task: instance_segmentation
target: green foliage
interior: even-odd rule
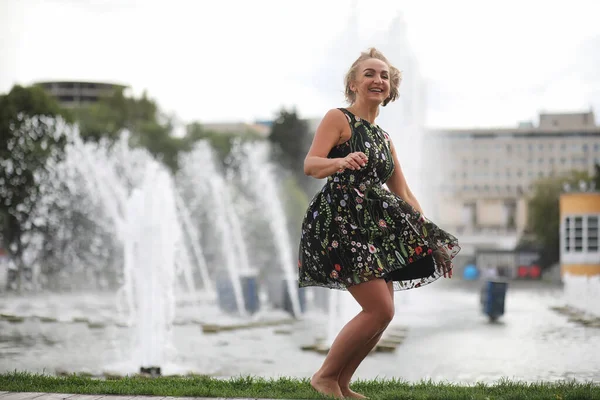
[[[40,87],[24,87],[16,85],[7,95],[0,95],[0,200],[0,225],[2,229],[2,240],[13,259],[19,263],[26,245],[21,241],[23,233],[38,228],[29,216],[39,197],[38,182],[44,179],[46,162],[49,157],[60,159],[63,154],[66,138],[56,132],[56,117],[61,116],[67,121],[71,120],[71,115],[61,108],[55,100],[48,96]]]
[[[122,89],[116,89],[112,96],[101,98],[98,102],[82,106],[73,111],[79,123],[82,137],[87,140],[98,140],[104,137],[115,139],[119,136],[121,130],[126,129],[136,132],[148,127],[148,123],[156,123],[158,115],[158,108],[155,102],[149,99],[145,92],[139,100],[134,97],[127,97]]]
[[[7,95],[0,95],[0,115],[3,125],[8,121],[14,121],[20,113],[29,116],[39,115],[52,116],[57,116],[59,115],[69,122],[72,121],[72,115],[61,107],[54,99],[46,94],[44,90],[36,86],[26,87],[15,85]],[[4,129],[5,125],[0,126]],[[3,130],[2,134],[7,133]]]
[[[127,97],[122,90],[115,90],[114,95],[101,99],[97,102],[74,110],[75,117],[79,123],[81,136],[85,140],[98,140],[105,137],[115,141],[124,129],[131,131],[131,145],[144,147],[173,171],[178,169],[178,153],[186,149],[186,143],[183,139],[172,136],[172,127],[170,121],[160,113],[157,103],[148,97],[145,91],[140,98]]]
[[[152,154],[164,163],[171,171],[175,171],[179,168],[178,161],[178,156],[180,151],[184,150],[185,142],[180,138],[173,137],[170,133],[170,129],[155,122],[149,121],[144,123],[140,123],[136,131],[132,131],[132,136],[131,140],[132,144],[138,146],[146,148]]]
[[[559,203],[560,194],[564,191],[564,185],[568,183],[572,187],[578,187],[579,182],[583,180],[590,183],[591,178],[587,173],[583,172],[573,171],[572,173],[559,177],[551,177],[540,180],[534,184],[533,194],[528,203],[528,230],[533,233],[541,247],[541,266],[546,268],[559,261],[560,241],[560,234],[559,230],[560,226]]]
[[[0,375],[0,390],[19,392],[37,392],[132,396],[165,396],[188,397],[295,399],[326,399],[312,388],[308,378],[300,379],[288,377],[281,377],[277,379],[267,379],[249,376],[241,376],[228,379],[219,379],[206,376],[160,377],[151,379],[143,377],[116,377],[108,379],[98,379],[73,375],[61,377],[14,372]],[[411,383],[396,379],[357,380],[351,388],[373,399],[400,399],[487,400],[520,399],[539,400],[543,399],[600,400],[600,386],[591,382],[527,383],[502,379],[493,384],[458,385],[453,383],[426,381]]]
[[[302,189],[293,175],[289,175],[283,182],[281,190],[281,198],[285,208],[285,213],[288,219],[288,230],[292,235],[291,239],[293,243],[298,243],[300,239],[300,227],[307,209],[309,203],[309,199]]]
[[[312,142],[312,136],[309,130],[308,123],[304,120],[300,119],[295,109],[289,111],[283,108],[273,123],[269,138],[276,150],[276,159],[283,167],[292,172],[301,186],[308,195],[314,188],[312,184],[314,180],[304,174],[304,160]]]

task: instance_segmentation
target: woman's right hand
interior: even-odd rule
[[[368,159],[366,155],[362,152],[354,152],[349,154],[343,158],[339,158],[338,171],[342,172],[346,169],[359,170],[366,165]]]

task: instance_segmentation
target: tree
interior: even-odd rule
[[[173,171],[178,169],[178,153],[185,148],[185,143],[182,139],[172,136],[172,124],[170,119],[161,113],[156,102],[148,97],[145,92],[138,98],[126,96],[122,89],[117,89],[113,95],[102,99],[95,103],[78,108],[74,112],[80,126],[81,137],[85,140],[98,140],[105,137],[115,141],[124,129],[131,131],[131,145],[145,147],[151,153],[159,159]]]
[[[600,164],[595,164],[595,172],[593,180],[594,186],[595,184],[595,190],[600,191]]]
[[[17,85],[6,95],[0,95],[0,199],[0,226],[2,230],[2,241],[12,260],[18,265],[18,271],[22,274],[24,267],[21,259],[28,244],[23,240],[25,232],[39,229],[39,224],[30,219],[31,211],[36,204],[40,195],[38,184],[45,176],[45,166],[49,157],[60,159],[67,139],[56,130],[57,117],[61,116],[67,121],[71,121],[71,115],[61,108],[56,101],[47,95],[40,87],[22,87]]]
[[[290,111],[282,109],[274,122],[268,139],[273,143],[276,149],[276,157],[278,162],[294,175],[304,190],[308,193],[312,190],[312,180],[305,176],[303,169],[304,160],[312,141],[312,137],[310,134],[308,124],[305,120],[300,119],[295,109]]]
[[[551,177],[540,180],[534,184],[533,195],[528,203],[528,229],[535,237],[541,248],[540,264],[544,269],[559,261],[560,249],[560,226],[559,201],[560,195],[564,190],[566,183],[572,187],[578,187],[580,181],[591,182],[591,177],[585,172],[581,172],[575,171],[567,175],[559,177]]]

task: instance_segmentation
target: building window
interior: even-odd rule
[[[598,252],[599,248],[599,217],[596,215],[590,215],[586,216],[574,216],[566,217],[564,221],[564,249],[566,253]]]
[[[598,216],[588,216],[587,221],[587,250],[590,251],[597,252],[599,248],[599,238],[598,234],[599,230],[598,231],[599,225],[598,227],[599,220]]]
[[[583,251],[583,217],[575,217],[574,220],[574,250],[575,252],[579,252]]]
[[[570,252],[571,248],[571,240],[572,236],[571,225],[572,218],[570,217],[566,217],[565,222],[565,237],[564,235],[565,250],[566,252]]]
[[[474,203],[465,203],[467,204],[463,204],[463,225],[468,226],[473,226],[477,225],[477,219],[476,204]]]

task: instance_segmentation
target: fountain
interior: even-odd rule
[[[206,235],[202,243],[204,249],[214,249],[211,259],[223,260],[228,274],[225,280],[217,278],[217,292],[223,296],[222,307],[228,311],[257,312],[259,283],[274,282],[274,286],[280,291],[282,282],[286,288],[283,292],[283,309],[287,308],[296,317],[302,314],[303,308],[295,274],[295,259],[282,200],[278,188],[278,180],[274,166],[270,160],[270,148],[266,142],[249,142],[235,145],[222,168],[218,168],[214,151],[206,141],[199,141],[191,152],[182,157],[178,183],[183,197],[187,198],[193,217],[202,231],[212,230],[215,235]],[[276,262],[280,274],[273,274],[270,268]],[[276,304],[279,296],[270,293],[271,304]],[[252,265],[248,247],[252,246]],[[279,276],[277,283],[273,281],[273,276]],[[234,300],[235,304],[228,303],[227,299]]]
[[[232,197],[231,190],[221,172],[217,170],[214,152],[207,141],[200,141],[195,146],[193,150],[182,158],[182,168],[178,177],[179,186],[184,194],[191,198],[191,207],[201,210],[207,215],[197,217],[210,219],[209,225],[218,238],[214,246],[208,246],[218,248],[224,261],[228,276],[217,275],[218,291],[221,295],[222,307],[229,311],[235,310],[242,316],[247,316],[248,312],[255,312],[257,308],[257,301],[253,291],[244,296],[244,288],[249,278],[255,274],[249,264],[248,253],[245,242],[241,234],[242,230],[241,226]],[[229,293],[233,294],[234,304],[230,302]]]
[[[274,242],[277,254],[277,261],[282,272],[284,282],[286,287],[283,304],[289,303],[293,315],[299,317],[303,310],[301,305],[295,263],[296,254],[292,251],[291,240],[287,228],[287,221],[278,189],[275,167],[270,159],[270,148],[267,142],[248,142],[233,151],[239,165],[241,179],[243,184],[248,187],[256,198],[258,206],[265,214]]]
[[[126,210],[124,251],[125,255],[124,261],[125,290],[129,296],[134,298],[134,305],[130,318],[135,331],[136,343],[133,358],[135,365],[139,365],[142,371],[149,371],[160,374],[160,366],[164,366],[171,349],[171,329],[175,314],[176,258],[177,245],[182,236],[177,220],[173,183],[168,173],[155,162],[149,162],[146,168],[145,175],[140,187],[133,190],[127,201]]]
[[[117,345],[101,368],[111,374],[139,372],[155,375],[182,369],[182,364],[172,364],[183,355],[175,351],[174,326],[201,323],[203,332],[212,332],[205,327],[217,326],[217,330],[276,325],[290,322],[272,297],[260,296],[263,305],[271,300],[274,309],[265,308],[259,313],[259,290],[270,277],[277,276],[275,291],[286,297],[288,311],[298,318],[303,311],[303,297],[298,293],[294,254],[274,166],[269,160],[269,147],[264,143],[243,146],[231,158],[237,165],[222,166],[207,141],[198,141],[190,152],[182,154],[178,173],[174,176],[144,149],[130,147],[128,133],[124,131],[117,141],[83,142],[76,128],[58,121],[56,130],[67,137],[64,160],[48,159],[48,177],[39,181],[41,197],[32,215],[37,224],[48,228],[52,235],[30,234],[26,239],[29,244],[27,260],[42,260],[32,271],[40,289],[48,288],[49,279],[60,283],[52,289],[87,297],[83,303],[110,302],[103,311],[69,317],[57,316],[65,323],[85,323],[94,329],[106,329]],[[57,274],[46,264],[50,261],[61,268]],[[94,310],[82,304],[81,310]]]
[[[189,292],[194,293],[196,289],[192,274],[192,264],[184,241],[185,235],[178,218],[177,196],[172,178],[165,168],[142,149],[131,149],[128,145],[128,135],[124,133],[113,149],[101,143],[97,145],[82,142],[76,132],[72,136],[72,142],[66,150],[66,163],[71,170],[78,171],[83,179],[90,198],[99,198],[102,211],[112,217],[113,226],[108,228],[115,236],[123,255],[123,282],[117,295],[121,310],[127,317],[127,325],[133,328],[134,349],[131,358],[131,364],[145,370],[159,371],[166,361],[172,345],[170,335],[175,315],[175,294],[177,286],[177,278],[182,277]],[[210,290],[212,285],[205,269],[199,268],[206,288]],[[200,265],[205,264],[199,251],[195,253]]]
[[[195,229],[191,221],[190,213],[187,207],[184,203],[179,193],[177,193],[175,197],[180,223],[189,238],[189,245],[199,267],[202,280],[204,284],[204,287],[209,297],[213,297],[215,294],[214,286],[210,277],[206,260],[202,249],[200,246],[201,241],[200,232]],[[194,278],[189,277],[188,280],[192,280]],[[184,251],[182,254],[186,254]]]
[[[179,278],[191,294],[196,293],[196,283],[193,277],[194,264],[189,253],[194,253],[205,291],[211,293],[212,285],[201,250],[196,243],[197,237],[192,229],[181,222],[188,222],[187,211],[178,196],[171,174],[145,150],[129,148],[129,135],[125,131],[117,143],[83,143],[76,129],[57,119],[56,130],[67,137],[64,162],[51,158],[47,162],[48,177],[39,182],[41,197],[32,214],[32,219],[39,226],[46,226],[54,235],[48,239],[35,232],[25,238],[30,244],[27,259],[39,259],[44,254],[43,240],[51,240],[61,251],[56,257],[61,257],[68,273],[83,271],[84,281],[101,275],[99,268],[109,270],[113,264],[110,260],[115,258],[115,264],[122,266],[118,274],[120,283],[116,298],[116,306],[125,325],[131,328],[132,349],[127,356],[129,360],[119,368],[129,371],[139,368],[160,373],[160,367],[164,365],[172,349],[170,335],[175,315],[176,292]],[[34,277],[33,282],[41,281],[41,277]],[[186,239],[192,249],[188,251]],[[90,264],[95,271],[89,271]]]

